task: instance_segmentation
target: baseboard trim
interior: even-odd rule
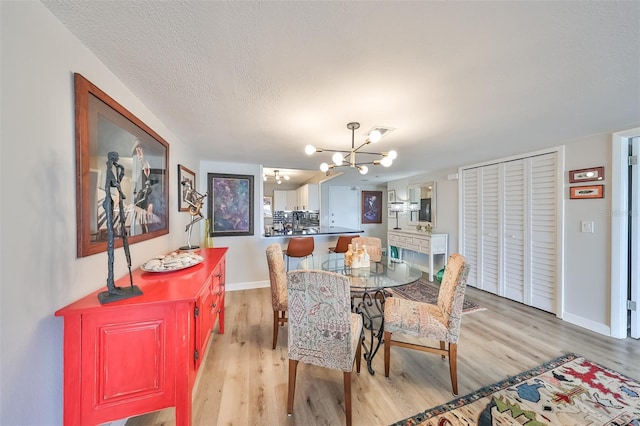
[[[570,323],[607,336],[611,336],[611,328],[607,325],[572,314],[565,311],[562,316],[562,319]]]
[[[251,289],[269,287],[270,285],[270,281],[260,281],[241,283],[230,283],[226,284],[225,289],[227,291],[232,291],[247,290]]]

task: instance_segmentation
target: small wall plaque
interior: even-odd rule
[[[604,198],[604,185],[593,185],[589,186],[576,186],[570,188],[570,199],[585,199],[600,198]]]
[[[569,182],[573,183],[604,180],[604,167],[593,167],[595,168],[581,169],[569,171]]]

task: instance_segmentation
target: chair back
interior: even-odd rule
[[[288,246],[286,252],[287,256],[292,257],[304,257],[308,256],[312,254],[314,250],[314,237],[294,237],[289,240]]]
[[[352,240],[357,237],[353,236],[343,235],[338,238],[335,248],[332,250],[336,253],[343,253],[347,252],[348,248],[348,246],[352,241]]]
[[[450,335],[455,336],[459,336],[460,326],[462,315],[464,298],[466,289],[467,279],[470,267],[463,256],[459,253],[455,253],[450,255],[446,265],[437,301],[437,305],[442,311],[444,315],[448,320],[447,327]]]
[[[288,342],[288,358],[324,367],[341,370],[346,372],[351,371],[358,340],[352,338],[352,327],[349,278],[336,273],[318,270],[298,270],[288,272],[289,327]]]
[[[266,254],[269,271],[273,311],[283,311],[287,310],[288,301],[287,288],[287,280],[282,250],[279,244],[273,243],[268,246],[266,250]]]
[[[367,253],[368,253],[372,261],[380,261],[382,253],[381,244],[381,239],[376,237],[354,237],[351,242],[354,246],[354,249],[356,244],[360,248],[364,245],[367,249]]]

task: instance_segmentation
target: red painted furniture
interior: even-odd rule
[[[96,296],[103,288],[57,311],[54,315],[64,317],[64,425],[94,425],[175,406],[177,425],[191,425],[192,388],[212,330],[218,319],[220,333],[224,333],[225,271],[226,248],[207,248],[199,250],[205,261],[195,266],[175,272],[153,273],[138,269],[133,272],[134,283],[144,292],[141,296],[101,305]],[[130,286],[127,275],[114,283],[118,286]]]

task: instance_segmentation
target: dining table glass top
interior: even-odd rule
[[[406,285],[414,282],[421,278],[422,271],[409,265],[409,264],[399,261],[393,261],[385,256],[381,257],[380,261],[371,261],[369,267],[361,268],[353,268],[345,266],[344,261],[345,257],[343,253],[327,253],[323,254],[316,254],[302,259],[290,268],[290,270],[322,270],[334,272],[350,277],[350,283],[352,290],[357,290],[364,291],[391,288]]]

